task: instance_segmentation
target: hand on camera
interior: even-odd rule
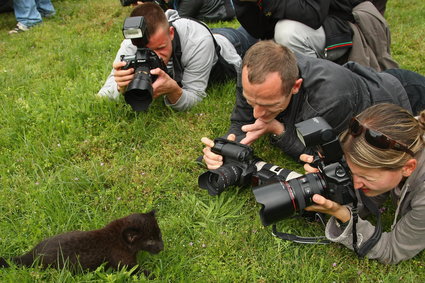
[[[303,165],[306,172],[307,173],[315,173],[320,171],[316,168],[311,166],[309,163],[313,162],[314,156],[305,154],[301,154],[299,158],[301,162],[302,161],[307,163]]]
[[[134,76],[134,68],[130,68],[125,70],[120,69],[126,65],[126,62],[122,61],[118,61],[120,62],[116,62],[113,64],[114,72],[114,77],[117,84],[118,90],[120,93],[124,93],[129,83],[133,80]]]
[[[316,194],[314,195],[313,195],[312,199],[316,204],[305,208],[306,211],[312,211],[324,213],[333,216],[337,218],[344,223],[350,220],[351,216],[351,214],[348,208],[328,199],[327,199],[321,195],[317,194]]]
[[[312,211],[324,213],[335,217],[345,223],[350,220],[351,214],[347,207],[343,206],[338,203],[331,200],[327,199],[323,196],[319,194],[314,194],[312,199],[315,204],[305,208],[306,211]],[[301,154],[299,158],[302,161],[307,163],[303,165],[307,173],[316,173],[320,171],[316,168],[311,166],[309,163],[313,162],[314,156],[306,154]]]
[[[245,125],[241,127],[242,131],[246,132],[246,134],[245,138],[241,140],[241,143],[245,144],[250,145],[255,141],[265,134],[272,133],[272,134],[276,134],[278,135],[283,133],[284,132],[284,128],[283,124],[275,119],[274,119],[269,122],[264,122],[264,121],[260,119],[256,119],[256,121],[252,124]]]
[[[216,154],[211,151],[211,149],[214,145],[214,143],[211,139],[204,137],[200,140],[207,146],[203,149],[204,156],[203,154],[203,159],[205,162],[209,170],[217,169],[223,165],[223,157],[220,155]],[[227,138],[228,140],[235,141],[236,137],[234,134],[230,134]]]
[[[175,104],[181,96],[183,91],[174,79],[173,79],[165,72],[159,68],[151,70],[151,75],[157,76],[156,81],[152,84],[153,92],[153,99],[157,98],[165,94],[167,98],[171,104]]]

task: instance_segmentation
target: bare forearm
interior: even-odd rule
[[[177,86],[170,92],[166,94],[167,100],[170,102],[168,103],[174,104],[179,100],[182,95],[183,91],[182,88],[181,88],[176,84]]]

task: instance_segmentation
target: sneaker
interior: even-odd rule
[[[30,30],[28,29],[30,28],[25,25],[19,22],[18,22],[15,28],[9,31],[8,34],[15,34],[20,33],[26,31]]]

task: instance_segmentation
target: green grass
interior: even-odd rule
[[[372,260],[358,259],[353,252],[339,245],[312,246],[283,242],[271,236],[269,228],[263,228],[258,217],[259,207],[249,189],[232,189],[217,197],[211,197],[197,186],[197,176],[205,171],[194,162],[202,149],[201,136],[215,137],[223,134],[227,129],[234,102],[234,85],[209,87],[207,99],[188,112],[178,113],[166,108],[160,100],[154,102],[149,112],[137,115],[122,101],[101,100],[95,96],[110,71],[112,61],[122,39],[121,26],[130,9],[122,8],[116,0],[76,0],[72,1],[53,1],[58,15],[22,35],[9,36],[6,32],[16,24],[13,13],[1,14],[0,23],[0,115],[0,256],[9,257],[24,253],[45,237],[66,231],[96,229],[116,218],[156,208],[165,243],[165,250],[158,255],[139,254],[139,263],[154,272],[158,281],[230,282],[235,281],[262,282],[397,282],[422,282],[425,278],[424,252],[413,259],[394,266],[386,266]],[[390,0],[386,16],[391,26],[393,40],[392,53],[402,67],[425,74],[424,54],[425,46],[423,39],[425,3],[419,0]],[[116,282],[139,281],[145,277],[130,276],[128,271],[111,272],[100,269],[94,272],[74,275],[66,270],[42,270],[35,268],[0,269],[0,282],[54,282],[107,281]],[[266,160],[296,170],[301,170],[300,166],[269,146],[266,139],[255,144],[256,153]],[[302,219],[289,219],[279,223],[279,229],[304,235],[323,235],[323,229]],[[387,230],[392,218],[387,213],[384,217]],[[229,25],[238,26],[236,20]]]

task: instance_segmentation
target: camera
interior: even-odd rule
[[[263,225],[267,226],[290,216],[297,212],[302,212],[304,208],[313,204],[312,198],[314,194],[319,194],[340,204],[345,204],[352,203],[356,198],[350,172],[343,156],[343,152],[337,136],[334,131],[326,121],[320,117],[316,117],[296,124],[297,134],[306,147],[316,147],[317,150],[312,165],[320,170],[318,173],[309,173],[290,180],[282,180],[272,183],[255,187],[253,191],[256,201],[262,205],[259,213]]]
[[[219,195],[226,189],[231,186],[236,186],[243,187],[257,183],[263,184],[287,178],[292,171],[267,163],[256,157],[252,148],[243,144],[222,138],[218,138],[214,140],[214,145],[211,150],[215,153],[223,156],[223,165],[219,168],[214,170],[210,170],[200,175],[198,179],[198,183],[199,187],[208,190],[210,195]]]
[[[138,112],[147,110],[152,101],[152,97],[153,93],[152,84],[156,80],[157,76],[149,74],[151,69],[159,68],[166,72],[167,72],[167,67],[161,58],[152,50],[146,47],[145,47],[149,40],[149,35],[147,31],[146,23],[143,16],[139,16],[137,17],[129,17],[125,19],[123,30],[124,37],[127,39],[131,39],[133,45],[137,46],[137,52],[133,55],[121,55],[121,61],[126,61],[126,65],[120,68],[124,70],[131,68],[134,68],[134,78],[129,84],[124,94],[125,101],[130,104],[133,110]]]
[[[168,8],[169,10],[168,3],[163,0],[142,0],[143,3],[148,2],[153,2],[158,5],[159,5],[165,12]],[[137,4],[138,1],[136,0],[120,0],[122,6],[128,6],[132,4]]]

